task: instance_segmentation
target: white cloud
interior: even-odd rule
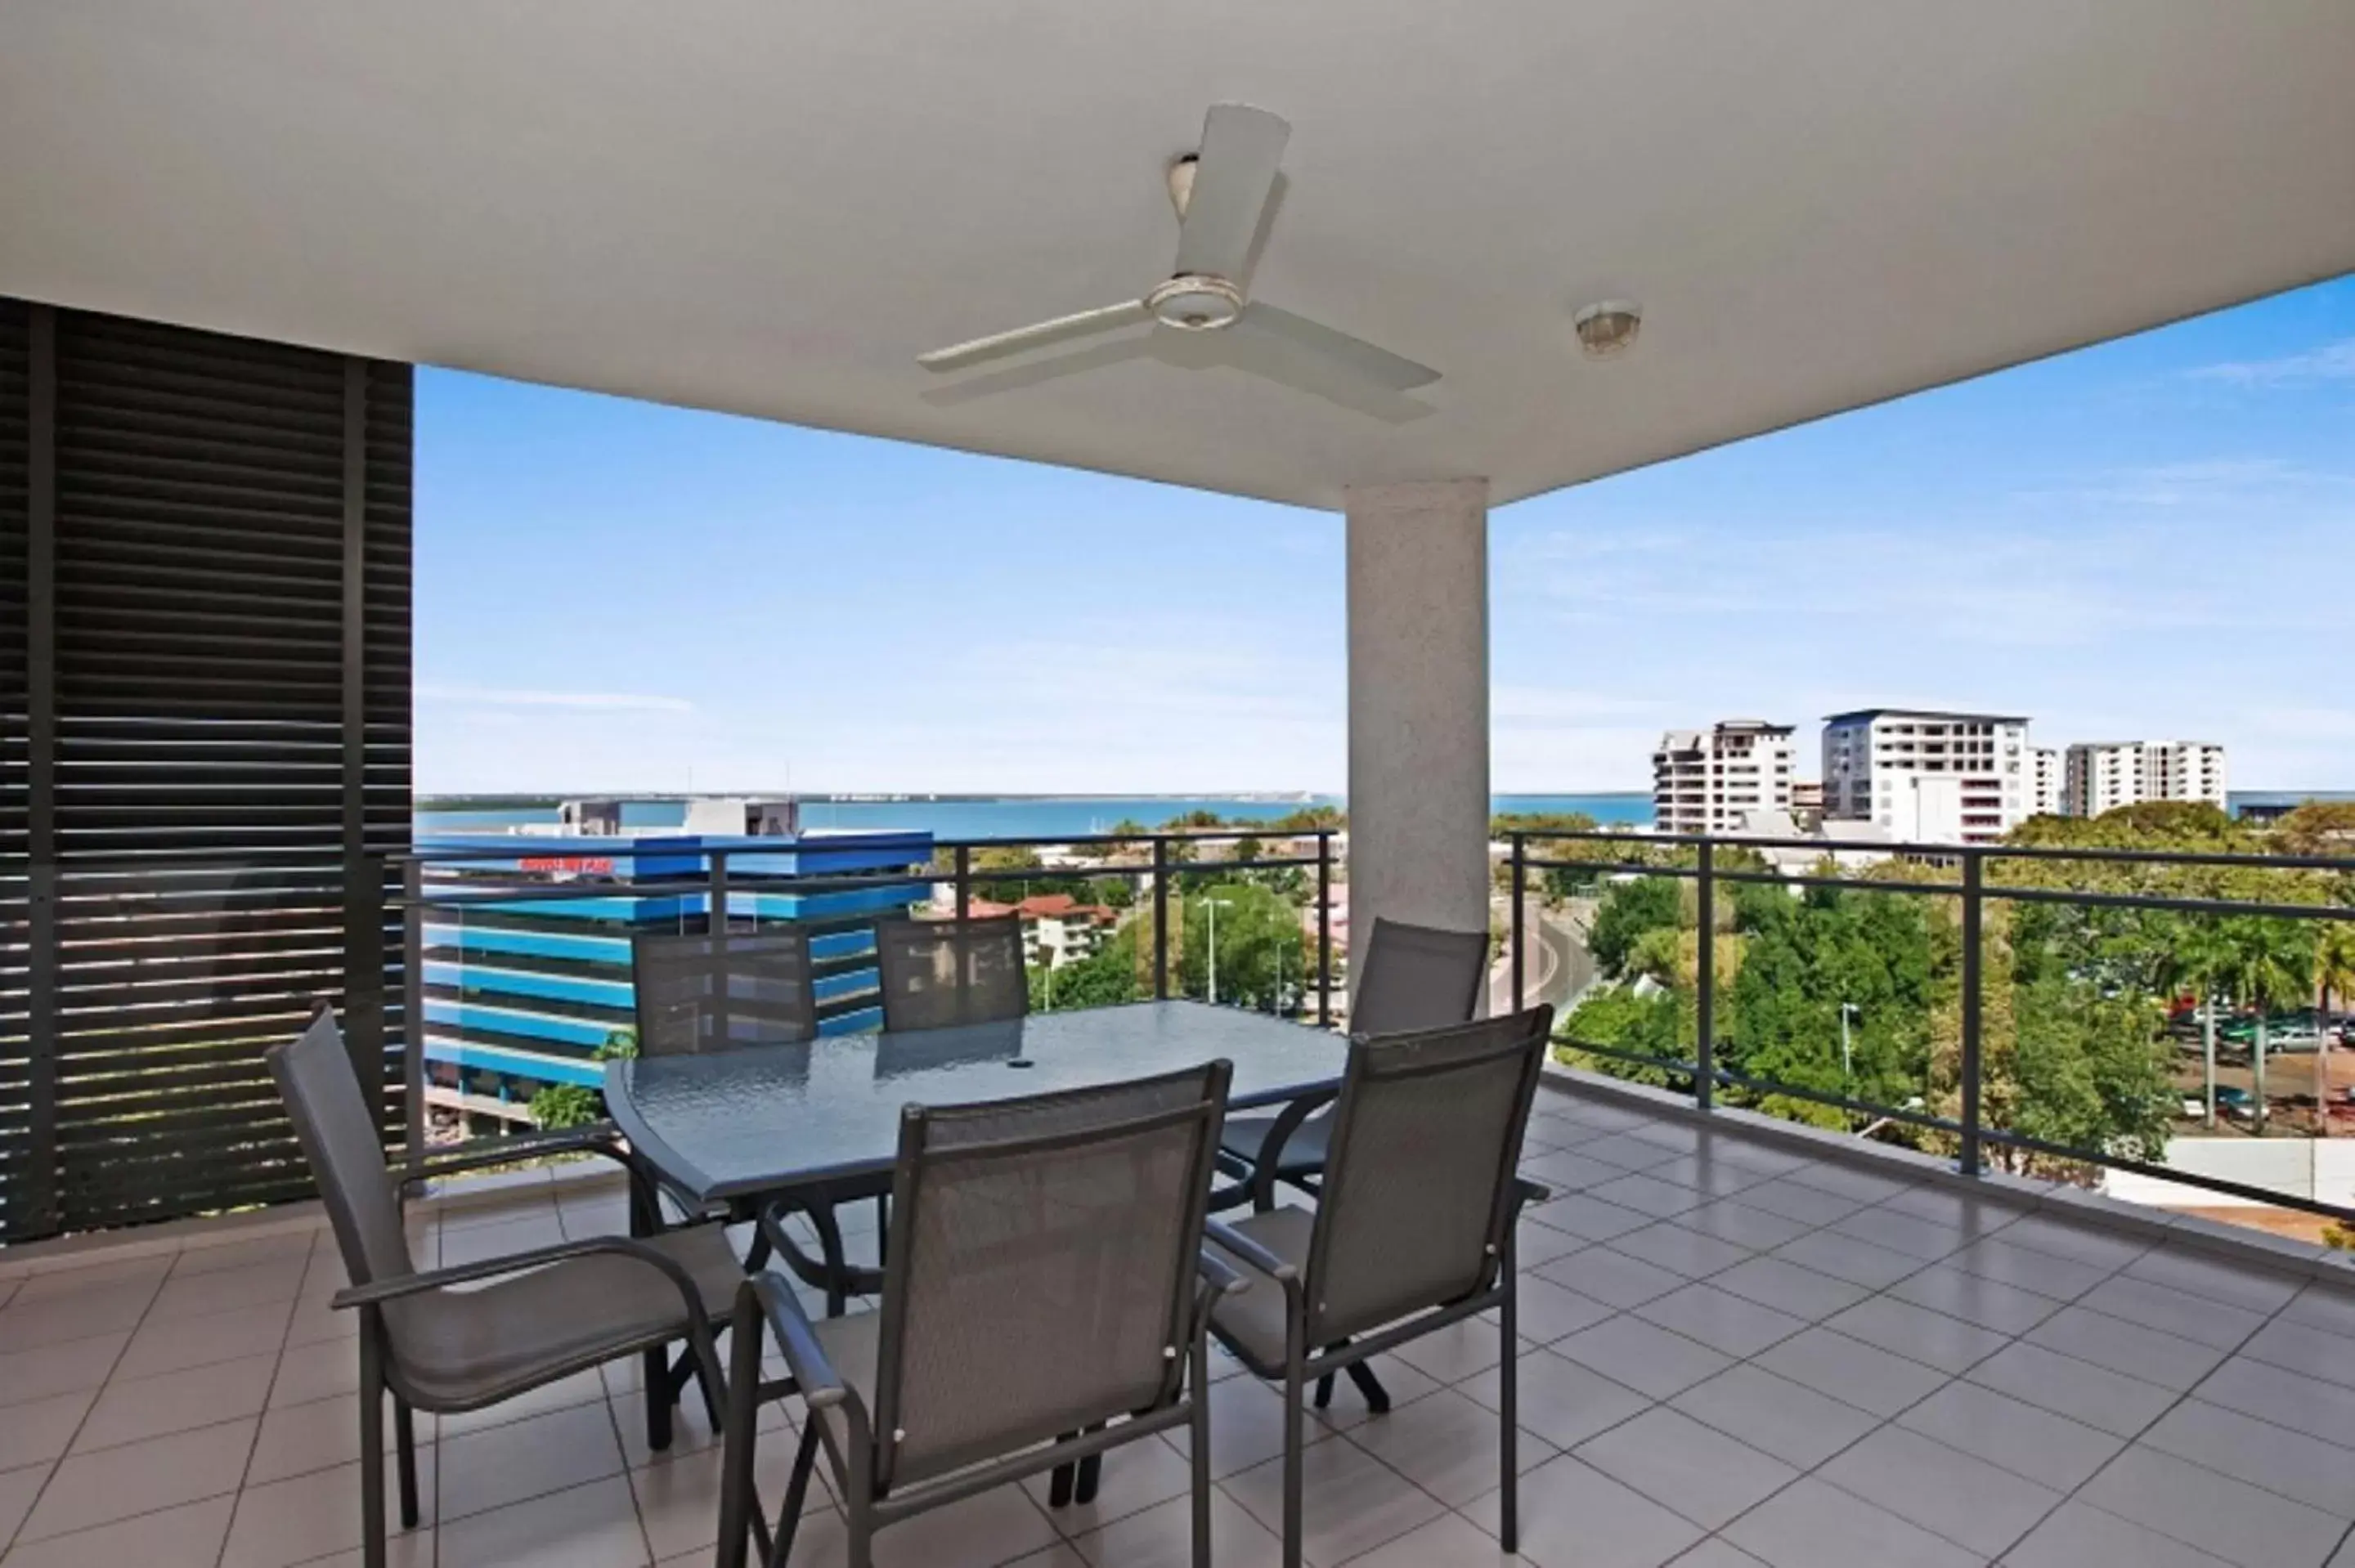
[[[692,713],[696,705],[687,699],[672,696],[621,693],[476,687],[464,685],[422,684],[416,688],[415,695],[421,701],[483,707],[574,709],[613,712]]]
[[[2275,388],[2309,386],[2321,382],[2355,378],[2355,337],[2326,344],[2307,352],[2264,360],[2224,362],[2199,367],[2186,373],[2192,378],[2252,388]]]

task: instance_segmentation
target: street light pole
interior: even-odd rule
[[[1856,1004],[1843,1001],[1840,1005],[1840,1024],[1843,1096],[1852,1096],[1852,1063],[1850,1032],[1850,1021],[1859,1011]]]
[[[1207,978],[1208,1002],[1212,1005],[1217,1003],[1216,980],[1216,909],[1231,901],[1216,898],[1205,898],[1205,905],[1208,926]]]

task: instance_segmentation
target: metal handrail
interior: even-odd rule
[[[1989,861],[2026,860],[2275,871],[2322,871],[2355,875],[2355,858],[1989,844],[1828,843],[1819,839],[1742,834],[1632,833],[1598,829],[1521,829],[1509,832],[1511,978],[1515,1008],[1527,1006],[1525,951],[1529,873],[1559,870],[1693,880],[1699,895],[1695,1058],[1683,1060],[1566,1038],[1561,1043],[1601,1057],[1663,1070],[1689,1080],[1698,1109],[1711,1110],[1720,1086],[1785,1097],[1952,1134],[1959,1140],[1958,1168],[1965,1175],[1981,1175],[1988,1144],[2143,1175],[2355,1224],[2355,1210],[2197,1172],[2154,1165],[2105,1150],[2055,1144],[1983,1123],[1983,917],[1988,901],[2077,905],[2082,906],[2327,921],[2355,921],[2355,904],[2302,904],[1989,884],[1985,874]],[[1733,1072],[1716,1064],[1715,888],[1722,882],[1958,899],[1961,911],[1960,1118],[1947,1118]],[[1863,853],[1955,865],[1955,881],[1881,880],[1833,874],[1763,872],[1718,864],[1720,849],[1797,848],[1826,856]],[[1532,856],[1530,843],[1562,841],[1671,846],[1694,850],[1690,864]]]
[[[954,920],[969,920],[975,885],[1013,881],[1085,882],[1109,878],[1149,877],[1154,913],[1153,996],[1161,1001],[1170,997],[1168,901],[1173,883],[1188,874],[1314,868],[1317,880],[1316,1023],[1331,1026],[1333,989],[1330,895],[1336,840],[1347,838],[1342,827],[1287,828],[1263,826],[1155,831],[1138,834],[1030,835],[929,840],[923,863],[898,872],[745,871],[740,863],[790,854],[808,845],[802,841],[730,835],[717,841],[599,843],[594,835],[560,839],[519,835],[495,845],[420,850],[387,858],[400,887],[386,905],[403,917],[405,933],[404,996],[407,1142],[412,1165],[422,1160],[426,1148],[423,1125],[424,927],[428,916],[476,907],[583,901],[591,898],[698,895],[707,898],[706,918],[720,930],[731,889],[768,893],[838,892],[944,882],[952,887]],[[541,871],[519,871],[513,882],[467,869],[529,859],[560,860],[701,861],[700,871],[645,881],[549,883]],[[1144,863],[992,869],[975,864],[973,852],[983,849],[1145,846],[1152,858]],[[1173,846],[1258,840],[1295,843],[1314,838],[1316,853],[1182,861],[1171,853]],[[950,856],[944,868],[934,858],[943,851]]]

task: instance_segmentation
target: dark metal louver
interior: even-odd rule
[[[385,1024],[399,1028],[400,922],[387,917],[384,856],[407,847],[410,807],[410,367],[145,323],[0,300],[0,1234],[14,1239],[255,1204],[304,1193],[309,1181],[261,1059],[266,1046],[298,1032],[319,1000],[334,1001],[396,1128],[401,1080]]]

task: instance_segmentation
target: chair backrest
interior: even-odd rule
[[[1511,1213],[1510,1195],[1527,1121],[1550,1035],[1552,1010],[1542,1005],[1524,1012],[1444,1029],[1353,1040],[1337,1104],[1307,1264],[1308,1342],[1317,1347],[1487,1288],[1497,1277]]]
[[[357,1285],[414,1273],[392,1177],[387,1164],[379,1132],[332,1012],[325,1006],[298,1039],[270,1048],[265,1056],[321,1192],[350,1281]]]
[[[649,1057],[701,1054],[744,1046],[806,1042],[816,1035],[816,1009],[808,934],[795,927],[749,932],[677,934],[639,931],[631,938],[639,1054]]]
[[[1019,916],[1005,916],[964,920],[887,919],[878,922],[877,939],[885,1029],[890,1031],[927,1029],[1021,1018],[1028,1009],[1028,980]]]
[[[1369,1035],[1436,1029],[1468,1022],[1474,1017],[1487,961],[1488,941],[1487,931],[1457,932],[1376,918],[1350,1014],[1350,1033]]]
[[[1117,1417],[1169,1404],[1181,1391],[1204,1220],[1231,1068],[1222,1060],[1164,1076],[1018,1100],[903,1112],[880,1323],[874,1415],[877,1487],[923,1479]]]

